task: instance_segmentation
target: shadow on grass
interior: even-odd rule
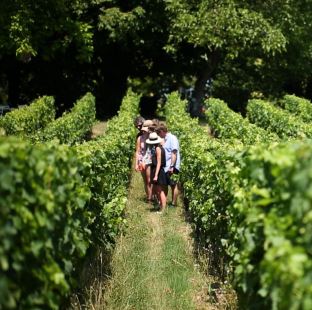
[[[195,221],[189,209],[189,201],[181,195],[184,207],[183,210],[183,215],[186,222],[190,224],[192,228],[189,237],[194,240],[193,252],[193,256],[201,271],[206,274],[209,283],[208,297],[211,303],[215,304],[218,309],[237,309],[238,300],[237,299],[237,295],[230,283],[231,276],[228,265],[228,258],[223,248],[220,247],[220,242],[212,239],[195,225]]]
[[[65,309],[75,310],[78,309],[90,309],[93,304],[97,304],[97,302],[103,298],[102,293],[107,282],[111,277],[112,273],[111,271],[111,267],[112,249],[106,249],[103,247],[94,247],[89,249],[88,253],[83,265],[80,275],[77,289],[71,294],[67,305]]]

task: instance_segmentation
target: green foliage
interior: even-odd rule
[[[130,165],[134,147],[136,131],[133,125],[133,119],[137,114],[139,97],[130,92],[125,98],[118,116],[109,122],[109,128],[106,135],[96,140],[74,147],[56,144],[31,144],[11,138],[0,139],[0,247],[0,308],[41,309],[59,309],[62,301],[77,284],[77,275],[83,258],[90,245],[99,244],[109,247],[124,221],[123,215],[126,199],[126,188],[128,184]]]
[[[300,117],[304,122],[308,122],[308,123],[312,121],[312,105],[310,101],[306,99],[298,97],[294,95],[286,95],[277,103],[286,110],[295,115]]]
[[[0,127],[4,128],[7,135],[29,136],[33,134],[37,131],[45,127],[54,120],[55,116],[54,97],[44,96],[36,100],[28,106],[23,107],[12,111],[8,113],[0,119]]]
[[[172,41],[181,42],[184,40],[196,46],[203,46],[210,51],[220,49],[228,50],[229,57],[236,57],[239,52],[255,44],[259,44],[259,47],[264,51],[270,53],[277,50],[282,50],[285,46],[286,42],[285,38],[279,29],[271,25],[269,21],[262,15],[260,10],[254,10],[253,5],[238,5],[236,1],[209,1],[205,0],[197,3],[184,1],[171,1],[168,7],[171,13],[175,15],[172,26]]]
[[[66,0],[44,1],[2,0],[0,4],[0,47],[2,76],[6,95],[15,98],[10,89],[17,89],[15,96],[21,98],[33,98],[34,94],[52,93],[63,102],[72,102],[72,98],[77,98],[79,89],[93,92],[99,99],[97,105],[116,111],[111,105],[120,103],[115,97],[121,98],[125,90],[125,81],[129,78],[141,80],[144,93],[154,92],[155,83],[143,83],[149,78],[171,90],[183,86],[183,81],[188,80],[188,86],[194,86],[197,101],[201,101],[205,82],[211,78],[214,82],[214,96],[223,94],[222,99],[229,103],[236,103],[239,110],[252,92],[258,91],[267,96],[278,96],[288,88],[292,92],[309,94],[311,65],[311,4],[308,0],[303,3],[294,0],[280,1],[240,1],[236,0],[214,1],[210,0],[192,1],[181,0],[161,1],[126,1],[114,0],[70,1]],[[14,71],[21,73],[21,78],[12,79],[8,76]],[[63,84],[68,85],[68,91],[64,91]],[[105,87],[106,81],[113,84]]]
[[[237,176],[245,187],[241,187],[229,209],[230,218],[235,220],[230,222],[236,242],[228,241],[230,254],[234,259],[236,283],[247,298],[247,303],[252,304],[256,297],[261,303],[256,307],[262,309],[269,306],[273,309],[309,309],[312,303],[311,294],[312,281],[310,276],[312,268],[309,246],[311,235],[311,226],[309,222],[311,198],[309,191],[311,180],[311,141],[291,142],[281,144],[277,144],[266,150],[262,145],[251,147],[242,157],[241,173]]]
[[[223,174],[222,171],[229,168],[227,161],[227,153],[222,144],[209,137],[202,127],[199,126],[197,119],[192,119],[185,111],[186,102],[181,100],[177,93],[171,93],[166,104],[166,113],[169,129],[178,136],[180,142],[182,162],[180,180],[183,185],[184,196],[188,201],[189,208],[199,238],[205,240],[209,245],[216,260],[222,260],[226,255],[221,243],[221,237],[227,235],[226,215],[225,213],[231,196],[229,188],[232,182],[232,178],[230,174]],[[227,144],[227,150],[236,153],[242,148],[242,144],[236,141],[235,145]],[[235,174],[236,170],[232,166],[230,172]],[[216,156],[210,151],[215,150]]]
[[[107,123],[107,129],[104,136],[92,141],[77,146],[84,165],[88,167],[89,171],[87,180],[92,192],[92,198],[90,203],[90,207],[95,215],[95,219],[92,228],[96,242],[106,245],[113,241],[118,231],[120,224],[124,222],[123,213],[127,196],[126,189],[129,178],[129,167],[134,149],[136,130],[133,125],[133,119],[137,115],[138,109],[139,97],[129,90],[127,95],[123,100],[118,116],[115,117]]]
[[[1,283],[0,304],[5,308],[42,308],[57,309],[61,296],[66,296],[72,283],[71,277],[80,259],[85,253],[90,241],[91,232],[88,228],[91,221],[91,214],[85,206],[90,198],[91,194],[82,177],[85,173],[85,169],[78,160],[76,151],[65,146],[39,145],[34,146],[20,140],[3,138],[0,141],[0,177],[1,181],[0,192],[0,217],[1,227],[0,231]]]
[[[74,25],[73,37],[76,42],[77,52],[78,52],[76,57],[78,61],[82,63],[85,62],[91,62],[94,50],[93,37],[94,36],[93,27],[89,24],[85,22],[76,22]]]
[[[121,8],[116,7],[108,8],[102,12],[99,16],[99,29],[105,29],[109,33],[109,37],[112,41],[123,40],[127,36],[134,37],[138,39],[137,35],[138,31],[143,28],[142,19],[144,18],[145,10],[140,6],[139,6],[128,12],[124,12],[119,9]]]
[[[18,0],[14,2],[5,0],[0,3],[0,51],[11,54],[15,55],[22,60],[27,59],[38,55],[42,56],[46,59],[51,59],[58,53],[67,51],[73,44],[76,48],[76,52],[75,56],[78,61],[90,61],[93,53],[93,38],[94,32],[90,21],[87,22],[81,18],[80,14],[86,5],[79,1],[58,0],[57,2],[53,1],[28,1]]]
[[[198,235],[206,241],[212,257],[225,257],[226,268],[233,271],[233,281],[240,296],[240,307],[245,309],[309,309],[312,303],[311,294],[312,282],[310,277],[312,270],[310,246],[312,232],[310,222],[311,213],[310,206],[312,202],[310,192],[311,177],[312,145],[310,140],[265,144],[246,147],[241,144],[218,143],[210,139],[195,120],[190,119],[184,111],[184,104],[176,94],[171,94],[168,99],[167,112],[170,129],[178,134],[180,140],[183,159],[180,177]]]
[[[212,78],[215,85],[215,95],[223,94],[223,99],[230,103],[240,96],[235,103],[242,106],[253,91],[259,91],[267,96],[284,94],[285,90],[308,95],[310,86],[312,62],[310,41],[312,32],[311,15],[311,3],[292,0],[261,1],[213,0],[190,1],[182,0],[158,1],[80,0],[35,1],[31,0],[2,0],[0,4],[0,38],[1,70],[0,75],[7,96],[14,97],[9,89],[17,89],[15,96],[21,98],[33,98],[34,94],[53,93],[58,100],[69,102],[78,96],[76,89],[91,91],[99,97],[98,105],[105,101],[106,107],[113,102],[110,98],[125,92],[125,82],[128,77],[137,78],[143,81],[150,78],[159,85],[164,85],[170,89],[176,89],[183,84],[183,80],[188,80],[188,86],[195,86],[196,94],[200,94],[206,81]],[[149,83],[142,84],[145,93],[149,93],[154,86]],[[8,77],[15,70],[21,74],[21,80]],[[64,91],[64,82],[69,84],[68,91]],[[114,85],[104,87],[107,80]],[[110,79],[113,71],[115,77]],[[53,71],[50,77],[50,67]]]
[[[81,142],[86,136],[90,131],[95,121],[95,97],[90,93],[88,93],[84,96],[78,100],[70,112],[66,113],[66,112],[59,118],[55,120],[51,123],[45,128],[41,131],[39,131],[32,137],[33,141],[41,142],[50,141],[56,139],[61,143],[70,145]]]
[[[218,138],[233,139],[237,139],[241,140],[245,144],[254,144],[255,142],[276,141],[279,139],[274,133],[270,133],[263,129],[253,124],[249,123],[249,121],[241,116],[240,114],[236,113],[229,108],[226,103],[219,99],[210,99],[206,101],[208,108],[205,113],[207,120],[209,124],[212,128],[215,134]]]
[[[223,65],[228,63],[235,59],[235,63],[241,59],[245,59],[249,56],[253,58],[257,55],[263,55],[267,57],[279,54],[286,49],[287,38],[279,27],[270,16],[263,14],[269,4],[265,3],[232,0],[218,1],[207,0],[195,1],[176,0],[168,2],[167,9],[170,15],[170,24],[168,41],[165,47],[166,51],[179,59],[184,63],[186,54],[190,60],[186,60],[191,66],[191,74],[196,77],[196,82],[194,86],[195,98],[200,104],[204,99],[204,91],[205,83],[209,80],[214,79],[217,73],[221,73],[224,69]],[[221,82],[224,88],[236,89],[224,79]],[[253,79],[247,76],[248,82]],[[232,73],[236,79],[238,75]],[[241,84],[249,85],[246,82]],[[220,83],[220,74],[218,78]],[[246,77],[244,73],[242,77]]]
[[[300,119],[293,116],[289,113],[263,100],[253,99],[255,100],[249,100],[247,107],[247,116],[250,122],[254,123],[258,126],[275,133],[281,138],[287,139],[292,138],[299,138],[312,137],[312,129],[311,125],[303,123]]]

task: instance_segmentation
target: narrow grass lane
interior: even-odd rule
[[[190,229],[184,220],[181,205],[177,208],[167,210],[166,214],[157,214],[149,205],[144,202],[143,186],[140,174],[134,172],[129,190],[129,199],[127,209],[127,216],[128,226],[123,236],[119,237],[112,261],[112,276],[105,289],[105,295],[102,305],[104,309],[212,309],[218,308],[214,305],[208,303],[208,285],[206,277],[199,272],[193,258],[193,250],[190,235]]]
[[[102,135],[104,135],[106,130],[107,125],[107,121],[99,121],[93,125],[90,135],[90,139],[94,139],[99,136]]]

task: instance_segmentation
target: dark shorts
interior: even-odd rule
[[[172,176],[175,175],[179,174],[179,170],[178,170],[175,168],[174,167],[173,174],[171,174],[168,172],[166,172],[167,184],[167,185],[172,186],[176,185],[178,183],[174,180],[173,180]]]
[[[156,168],[154,167],[152,167],[151,174],[151,182],[152,184],[161,185],[167,185],[167,178],[166,174],[164,170],[164,168],[161,168],[159,172],[157,182],[153,181],[155,174]]]

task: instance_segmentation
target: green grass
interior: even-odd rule
[[[73,309],[107,309],[111,310],[124,309],[146,310],[155,309],[160,310],[183,309],[235,309],[211,301],[209,294],[210,280],[204,273],[199,270],[198,263],[194,258],[193,253],[194,249],[190,226],[185,222],[182,205],[180,200],[178,207],[167,209],[164,214],[157,214],[143,200],[144,196],[143,183],[139,173],[133,173],[129,191],[127,210],[127,227],[124,232],[118,239],[113,254],[110,268],[111,273],[105,284],[99,282],[94,285],[88,302],[82,307],[73,307]]]
[[[167,296],[167,304],[170,305],[170,309],[195,309],[192,300],[192,283],[190,280],[193,276],[194,271],[193,262],[190,258],[186,250],[184,240],[174,232],[170,231],[166,236],[162,250],[163,256],[163,274],[169,289],[169,293]]]
[[[119,238],[113,258],[112,265],[112,278],[110,282],[104,300],[106,310],[107,309],[147,309],[148,305],[146,302],[149,300],[148,279],[150,272],[150,267],[148,254],[148,245],[146,241],[152,229],[146,224],[148,224],[144,219],[142,212],[142,208],[144,203],[140,201],[140,197],[133,192],[132,196],[128,202],[128,226],[123,236]],[[139,175],[135,175],[130,186],[130,190],[137,186],[136,183],[140,181]]]
[[[105,134],[106,129],[107,125],[107,121],[98,121],[92,128],[91,135],[90,133],[90,138],[93,139],[101,135]]]
[[[181,208],[169,209],[161,215],[151,211],[150,207],[143,201],[144,193],[140,174],[134,174],[130,188],[128,207],[128,227],[125,233],[118,242],[112,264],[112,278],[107,289],[104,300],[104,309],[164,309],[197,309],[194,302],[197,291],[202,289],[198,284],[205,286],[204,280],[197,280],[199,274],[195,268],[191,248],[187,241],[189,236],[184,233],[186,224],[183,219],[181,212]]]

